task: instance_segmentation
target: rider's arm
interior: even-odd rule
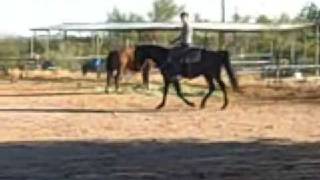
[[[188,43],[187,41],[188,37],[190,34],[190,27],[188,23],[184,23],[182,29],[181,27],[181,32],[179,36],[175,39],[174,40],[173,42],[172,40],[172,44],[178,42],[176,41],[180,41],[182,43]]]
[[[180,35],[170,42],[170,44],[174,44],[179,41],[181,41],[182,35],[181,33]]]

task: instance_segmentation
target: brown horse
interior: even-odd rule
[[[115,50],[110,52],[107,58],[106,67],[107,74],[107,78],[105,92],[109,94],[109,89],[111,82],[111,78],[114,78],[116,92],[119,88],[119,82],[122,76],[128,72],[129,71],[133,72],[137,72],[140,71],[140,68],[137,68],[136,62],[134,59],[135,48],[133,47],[129,47],[119,50]],[[144,86],[148,89],[149,89],[149,72],[151,68],[151,62],[149,61],[143,66],[142,71],[142,77]]]

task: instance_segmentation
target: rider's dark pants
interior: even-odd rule
[[[168,65],[168,69],[167,73],[170,74],[168,75],[174,79],[178,78],[180,77],[177,77],[182,75],[182,68],[183,62],[180,62],[181,58],[185,53],[190,46],[189,44],[185,43],[181,43],[180,46],[173,48],[172,52],[170,54],[170,60]]]
[[[184,48],[186,48],[190,47],[190,44],[186,43],[181,43],[180,46]]]

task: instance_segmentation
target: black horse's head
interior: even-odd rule
[[[162,64],[166,62],[167,57],[169,53],[169,49],[161,46],[155,45],[137,45],[135,49],[135,61],[137,66],[141,68],[142,67],[151,59],[157,66],[161,66]]]

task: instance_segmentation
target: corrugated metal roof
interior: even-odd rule
[[[32,28],[31,31],[145,31],[160,30],[164,31],[177,30],[182,27],[180,23],[157,23],[146,22],[142,23],[66,23],[58,25],[53,26],[36,28]],[[312,23],[296,24],[262,24],[224,23],[192,23],[193,29],[197,31],[205,31],[228,32],[254,32],[277,31],[290,31],[303,29],[308,28],[315,26],[316,25]]]

